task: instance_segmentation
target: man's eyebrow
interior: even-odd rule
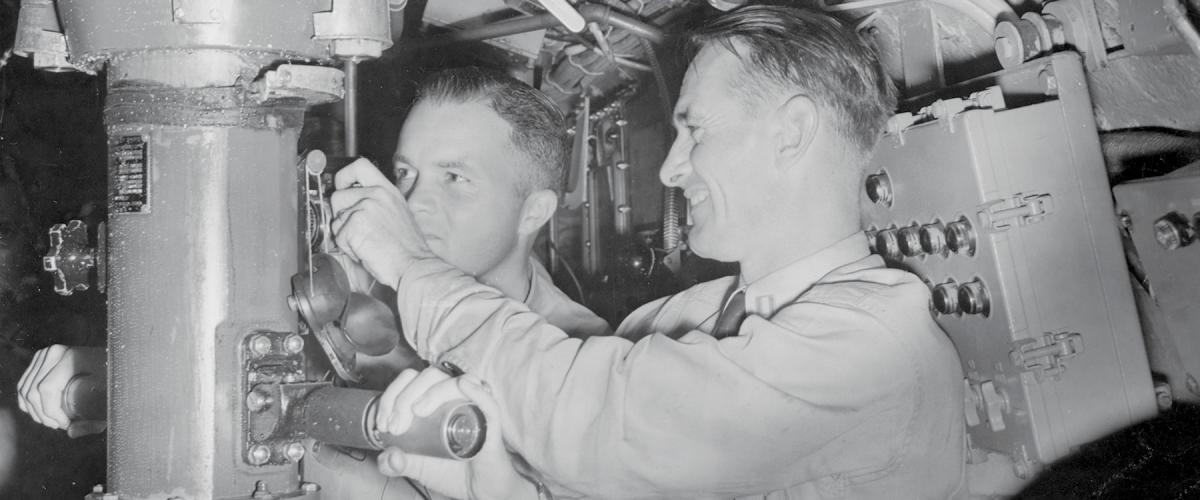
[[[446,169],[451,169],[470,170],[470,164],[462,160],[445,160],[443,161],[439,161],[434,164],[439,168]]]
[[[411,161],[406,157],[403,154],[395,153],[392,158],[393,163],[402,163],[411,165]]]

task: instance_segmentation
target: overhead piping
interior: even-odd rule
[[[561,25],[558,19],[550,13],[541,13],[440,35],[408,46],[415,48],[428,48],[456,43],[480,41],[546,29]],[[609,6],[586,4],[578,7],[579,14],[588,22],[609,25],[626,30],[639,37],[655,44],[661,44],[665,36],[659,28],[628,15],[614,10]]]
[[[989,33],[991,33],[999,19],[1005,17],[1015,17],[1012,8],[1002,0],[931,0],[931,2],[953,9],[964,14]],[[835,12],[852,10],[880,8],[900,3],[907,0],[855,0],[829,6],[828,0],[819,0],[820,8],[828,12]]]

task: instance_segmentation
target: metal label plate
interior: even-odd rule
[[[151,213],[150,196],[148,144],[145,137],[138,135],[113,135],[109,140],[110,169],[109,174],[109,206],[110,214],[147,214]]]

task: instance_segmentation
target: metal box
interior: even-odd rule
[[[1196,242],[1200,211],[1200,164],[1194,164],[1163,176],[1131,182],[1114,188],[1118,209],[1128,230],[1143,271],[1149,294],[1148,300],[1143,303],[1143,314],[1149,325],[1146,331],[1152,369],[1166,379],[1176,400],[1200,402],[1200,339],[1200,327],[1200,242]]]
[[[874,248],[892,266],[909,270],[930,285],[932,314],[957,346],[966,376],[965,413],[974,460],[993,452],[1010,456],[1015,476],[1025,479],[1050,462],[1099,437],[1155,414],[1155,395],[1082,67],[1076,55],[1055,55],[971,83],[979,90],[966,99],[941,99],[916,112],[894,116],[868,167],[863,222]]]

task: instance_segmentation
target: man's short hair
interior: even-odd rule
[[[752,5],[719,16],[693,32],[689,40],[698,49],[717,42],[738,56],[744,69],[733,83],[734,89],[752,106],[760,105],[764,98],[784,92],[808,95],[838,119],[841,131],[862,154],[869,154],[896,105],[896,90],[884,71],[872,46],[837,20],[822,13],[800,8],[768,5]],[[739,42],[743,50],[739,50],[734,42]]]
[[[527,157],[530,163],[518,183],[518,195],[525,196],[537,190],[548,189],[561,193],[565,186],[565,175],[569,141],[567,136],[564,116],[557,106],[548,96],[524,83],[501,72],[475,67],[462,67],[435,72],[424,79],[418,87],[416,102],[456,103],[479,102],[486,104],[511,126],[510,139],[515,148]]]

